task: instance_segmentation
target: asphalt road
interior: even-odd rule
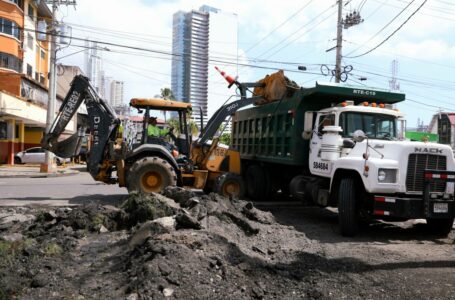
[[[121,188],[116,185],[108,185],[100,182],[96,182],[90,175],[81,168],[79,174],[68,176],[49,178],[0,178],[0,206],[25,206],[36,205],[57,206],[78,205],[94,201],[103,204],[115,204],[123,200],[128,194],[126,188]]]

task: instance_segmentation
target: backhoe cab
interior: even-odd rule
[[[132,166],[127,171],[128,176],[127,186],[130,191],[134,190],[147,193],[160,191],[166,186],[175,184],[189,188],[202,189],[208,192],[213,191],[228,196],[241,196],[243,192],[243,185],[240,175],[240,157],[237,151],[229,150],[227,146],[218,144],[218,138],[214,138],[210,141],[204,138],[202,143],[201,138],[206,130],[202,130],[200,137],[193,143],[188,120],[191,109],[191,104],[182,102],[159,99],[141,99],[135,98],[130,101],[130,105],[144,113],[141,142],[133,145],[133,153],[145,148],[149,149],[141,155],[137,155],[126,160],[126,164]],[[171,141],[165,141],[164,137],[158,138],[149,138],[147,132],[148,120],[163,111],[171,112],[178,115],[178,130],[170,130],[167,134]],[[150,157],[144,156],[154,148],[161,148],[165,148],[170,155],[164,156],[163,155]],[[137,159],[143,155],[143,159]],[[210,120],[207,125],[210,126]]]

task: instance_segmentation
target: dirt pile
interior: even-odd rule
[[[223,198],[215,194],[201,195],[179,188],[168,188],[162,193],[149,196],[133,194],[119,207],[95,205],[90,205],[42,210],[27,208],[17,211],[0,210],[4,217],[0,225],[0,298],[52,298],[69,297],[94,298],[98,295],[105,297],[180,297],[199,298],[199,296],[241,294],[248,298],[250,293],[241,275],[229,276],[243,271],[238,267],[231,266],[232,260],[236,263],[243,250],[259,256],[269,256],[277,251],[250,238],[264,239],[260,233],[268,231],[260,226],[271,226],[276,223],[271,214],[258,210],[249,202]]]
[[[327,254],[327,244],[309,238],[294,227],[280,224],[271,213],[257,209],[249,202],[221,197],[215,194],[203,195],[179,188],[168,188],[163,193],[148,196],[132,195],[119,207],[95,205],[39,210],[32,208],[0,208],[0,299],[239,299],[257,299],[402,298],[430,298],[430,289],[419,289],[421,272],[414,272],[415,289],[403,290],[399,277],[393,278],[395,264],[389,263],[382,250],[373,252],[357,243],[351,252],[365,251],[367,260],[343,257]],[[383,265],[370,262],[387,260]],[[446,290],[442,296],[452,295]],[[394,253],[394,259],[400,256]]]

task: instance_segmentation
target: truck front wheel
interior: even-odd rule
[[[149,193],[162,191],[165,187],[176,185],[177,179],[176,173],[173,167],[164,159],[157,157],[146,157],[135,162],[130,169],[127,176],[128,186],[128,191],[130,192],[135,191],[148,194]]]
[[[355,187],[355,183],[354,178],[343,178],[340,183],[339,190],[338,202],[339,220],[340,229],[343,236],[347,236],[351,237],[357,234],[359,227],[359,212]]]
[[[431,233],[436,234],[440,236],[447,236],[451,231],[453,227],[454,219],[452,218],[448,218],[450,219],[426,219],[428,228],[431,232]]]

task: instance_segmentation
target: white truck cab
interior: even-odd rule
[[[330,197],[335,200],[339,210],[342,234],[353,235],[357,230],[358,212],[362,211],[374,217],[398,219],[425,218],[442,232],[452,229],[454,214],[454,192],[453,183],[455,174],[446,170],[455,170],[455,163],[452,150],[449,146],[435,143],[405,141],[401,137],[405,134],[399,130],[404,115],[390,105],[365,102],[357,105],[350,101],[346,101],[332,107],[317,112],[310,141],[309,168],[311,173],[318,180],[313,180],[315,188],[308,189],[313,193],[313,200],[322,206],[330,205]]]

